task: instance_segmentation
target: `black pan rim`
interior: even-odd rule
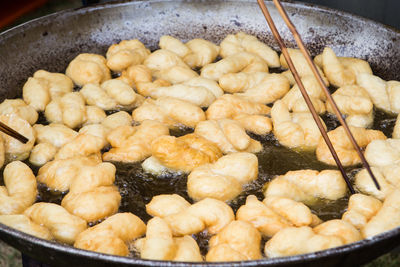
[[[373,237],[343,246],[313,253],[306,254],[287,257],[264,259],[254,261],[232,262],[217,262],[219,263],[206,262],[200,263],[188,262],[156,261],[110,255],[75,248],[71,246],[41,239],[8,227],[0,223],[0,237],[6,235],[10,236],[17,239],[22,239],[37,246],[38,245],[50,250],[54,250],[65,253],[67,255],[81,256],[82,258],[95,259],[119,264],[133,264],[145,266],[183,266],[255,266],[260,265],[269,266],[281,264],[285,263],[290,264],[305,262],[319,258],[338,256],[343,253],[349,253],[363,247],[373,246],[377,242],[386,240],[394,236],[400,235],[400,227],[396,228]],[[0,45],[13,35],[18,34],[31,27],[44,22],[49,21],[58,16],[71,16],[82,13],[88,13],[99,9],[110,8],[117,6],[163,2],[192,2],[196,0],[146,0],[148,1],[134,0],[131,1],[123,0],[91,6],[61,11],[38,18],[27,22],[0,33]],[[346,12],[313,4],[285,0],[284,5],[306,9],[317,9],[318,12],[324,12],[333,13],[346,18],[350,18],[369,23],[370,25],[391,32],[395,32],[400,38],[400,31],[384,24]],[[255,1],[249,0],[203,0],[203,2],[239,2],[252,3]]]

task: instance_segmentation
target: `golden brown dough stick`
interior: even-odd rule
[[[19,214],[21,213],[35,202],[37,194],[37,186],[35,177],[31,169],[27,165],[20,161],[14,161],[6,165],[3,173],[4,181],[5,186],[0,186],[0,214]]]
[[[169,134],[168,127],[159,122],[148,120],[144,120],[140,126],[133,127],[131,126],[121,126],[113,130],[107,135],[107,139],[110,143],[112,147],[109,151],[103,154],[103,160],[108,161],[137,162],[145,159],[151,155],[151,142],[160,136]]]
[[[214,119],[212,120],[227,118],[234,118],[234,117],[242,114],[253,115],[266,115],[270,113],[271,108],[265,105],[249,101],[241,97],[229,94],[225,94],[220,97],[207,109],[206,113],[207,119]]]
[[[142,63],[146,59],[150,52],[140,41],[136,39],[130,40],[122,40],[120,43],[111,45],[108,49],[106,54],[107,62],[107,67],[114,71],[118,72],[122,71],[132,65],[137,65]]]
[[[350,224],[342,220],[332,220],[321,224],[313,229],[307,226],[298,227],[288,227],[281,230],[270,239],[265,245],[265,254],[269,257],[278,257],[295,255],[309,253],[327,249],[358,241],[361,240],[361,235],[356,228]]]
[[[261,259],[262,256],[260,250],[261,236],[257,229],[255,228],[249,223],[242,221],[233,221],[225,227],[221,232],[211,238],[209,242],[210,248],[206,256],[206,260],[214,262],[223,261],[252,260]]]
[[[26,216],[22,214],[17,214],[19,215],[0,215],[0,223],[23,232],[34,236],[40,238],[44,239],[49,240],[53,239],[52,235],[49,230],[45,227],[39,224],[35,223]]]
[[[305,58],[299,49],[295,49],[289,48],[288,51],[289,54],[297,71],[301,78],[303,78],[307,76],[311,76],[314,77],[314,75]],[[280,56],[280,60],[281,64],[284,69],[288,69],[289,68],[285,58],[284,57],[282,53]],[[329,85],[329,83],[327,79],[321,69],[317,66],[317,68],[327,86]],[[293,79],[293,84],[295,84],[295,82],[289,70],[286,73],[287,77]]]
[[[106,65],[106,60],[103,56],[96,54],[83,53],[74,58],[69,64],[66,70],[66,75],[71,78],[76,85],[81,86],[90,83],[99,84],[107,80],[111,79],[110,71]]]
[[[325,101],[326,101],[326,97],[323,91],[314,76],[303,76],[301,80],[318,114],[322,114],[326,112]],[[289,91],[282,99],[282,100],[287,106],[290,111],[297,112],[309,112],[309,109],[305,101],[297,84],[295,84]]]
[[[99,224],[84,231],[79,234],[74,243],[74,247],[82,249],[94,251],[102,253],[117,255],[122,256],[127,256],[129,253],[127,243],[143,235],[146,230],[146,226],[140,218],[131,213],[119,213],[111,216]]]
[[[56,190],[62,192],[68,191],[73,180],[76,176],[80,169],[86,166],[92,166],[96,165],[101,162],[97,158],[77,157],[72,158],[55,160],[47,163],[39,169],[37,177],[38,181],[45,184],[48,188],[52,190]]]
[[[185,44],[179,40],[171,36],[166,35],[161,37],[159,43],[160,48],[168,50],[178,55],[192,68],[201,67],[210,63],[214,61],[218,55],[219,51],[219,47],[211,42],[203,39],[193,39]]]
[[[113,185],[115,178],[116,169],[114,165],[105,161],[95,166],[83,166],[72,181],[69,192],[63,199],[61,203],[62,206],[71,213],[83,219],[88,222],[94,222],[105,218],[117,212],[121,198],[117,187]]]
[[[146,207],[146,211],[151,215],[163,218],[168,224],[172,230],[173,236],[183,236],[198,233],[206,229],[211,234],[215,234],[222,230],[229,223],[234,220],[234,216],[232,208],[222,201],[210,198],[204,199],[192,205],[185,203],[185,200],[174,195],[159,195],[154,203],[152,200]],[[174,206],[174,209],[168,208],[161,204],[164,201]]]
[[[370,219],[380,210],[382,206],[382,202],[375,198],[371,196],[365,195],[359,193],[357,194],[353,194],[349,199],[347,211],[342,215],[342,219],[352,224],[358,229],[363,229]]]
[[[46,118],[49,122],[54,123],[62,123],[71,128],[72,129],[79,127],[84,123],[85,123],[87,119],[85,101],[82,95],[78,92],[72,92],[64,95],[60,98],[57,98],[53,100],[46,106],[45,113]]]
[[[377,76],[372,75],[372,73],[360,73],[357,77],[357,84],[363,87],[368,93],[372,101],[376,107],[384,110],[387,112],[396,113],[400,112],[400,81],[385,81]]]
[[[328,132],[328,136],[330,139],[343,166],[347,166],[356,165],[362,163],[357,153],[346,134],[342,125],[334,130]],[[360,148],[366,147],[371,141],[376,140],[385,140],[386,136],[381,131],[377,130],[373,130],[357,127],[349,126],[350,130]],[[329,165],[335,165],[335,162],[326,144],[322,138],[319,141],[316,151],[317,159]]]
[[[268,72],[268,66],[266,62],[257,55],[252,53],[246,52],[240,52],[229,56],[215,63],[208,64],[202,68],[201,72],[201,76],[205,78],[214,80],[218,80],[224,75],[229,73],[246,72],[250,73],[253,72]]]
[[[62,96],[67,93],[72,92],[74,86],[72,80],[67,76],[63,74],[59,73],[51,73],[44,70],[39,70],[34,73],[33,77],[28,78],[27,82],[24,84],[23,91],[23,98],[26,103],[31,106],[37,111],[44,111],[47,105],[51,100]]]
[[[277,100],[274,104],[271,110],[271,116],[274,128],[273,133],[281,144],[292,149],[310,150],[314,150],[317,146],[321,136],[321,134],[310,112],[290,112],[286,104],[281,100]],[[325,126],[325,125],[321,118],[322,125]]]
[[[362,230],[362,234],[367,238],[390,230],[399,226],[400,224],[400,214],[399,210],[400,204],[400,190],[395,190],[387,196],[381,208],[376,215],[371,218]]]
[[[35,137],[33,129],[29,123],[25,120],[14,114],[7,114],[3,115],[0,115],[0,121],[18,132],[30,140],[24,144],[18,140],[2,132],[0,132],[3,142],[5,157],[5,162],[9,162],[15,160],[24,160],[28,158],[31,151],[35,142]]]
[[[216,144],[222,152],[222,153],[226,154],[234,152],[245,152],[256,153],[262,151],[262,146],[260,142],[253,139],[247,135],[246,130],[240,123],[234,120],[228,119],[221,119],[217,120],[208,120],[198,123],[195,129],[195,134],[196,134]]]
[[[224,201],[229,201],[233,199],[241,193],[244,185],[256,179],[258,175],[258,161],[256,156],[250,153],[243,152],[239,153],[233,153],[222,157],[213,164],[206,164],[198,167],[193,170],[188,177],[187,186],[188,195],[196,201],[209,197]]]
[[[247,34],[243,32],[240,32],[234,35],[232,34],[227,35],[221,43],[221,49],[220,53],[223,58],[237,53],[241,51],[245,51],[250,52],[256,54],[260,57],[267,62],[268,66],[275,68],[280,67],[279,58],[277,52],[272,49],[267,45],[257,39],[257,37]]]
[[[362,87],[355,85],[350,85],[346,86],[343,86],[337,89],[332,95],[333,98],[339,109],[343,115],[346,115],[346,120],[347,124],[353,126],[358,127],[362,127],[366,128],[371,126],[373,122],[373,104],[367,92]],[[335,113],[328,101],[326,106],[329,113]]]
[[[236,214],[236,219],[238,220],[245,221],[251,224],[265,236],[271,237],[283,228],[293,226],[299,227],[302,226],[309,226],[313,227],[322,222],[316,215],[312,214],[310,209],[302,203],[288,198],[271,196],[264,199],[263,202],[259,201],[254,195],[249,195],[246,200],[246,204],[240,207]]]
[[[104,145],[104,141],[102,137],[100,137],[87,133],[79,133],[71,142],[67,143],[61,147],[55,156],[55,159],[66,159],[75,157],[84,156],[88,157],[95,154],[99,154]]]
[[[203,261],[199,248],[196,242],[192,237],[187,235],[182,237],[173,238],[171,230],[166,222],[162,219],[158,217],[150,219],[147,225],[146,237],[138,240],[135,242],[135,246],[140,253],[141,257],[145,259],[160,260],[185,261],[195,262],[198,261]]]
[[[162,97],[155,100],[147,99],[142,106],[136,109],[132,112],[132,117],[135,121],[140,122],[147,120],[152,120],[157,121],[166,125],[171,129],[182,127],[184,126],[193,128],[201,121],[206,120],[204,111],[199,107],[193,104],[179,99],[168,97]]]
[[[32,125],[36,122],[38,118],[38,114],[35,109],[31,106],[26,104],[22,99],[5,99],[0,105],[0,114],[15,114],[27,121]]]
[[[297,201],[308,203],[313,203],[319,198],[334,200],[344,197],[346,195],[347,189],[346,184],[338,170],[324,170],[320,172],[313,170],[298,170],[296,171],[290,171],[285,174],[275,178],[264,186],[266,188],[263,194],[267,197],[272,196],[278,196],[290,198]]]
[[[188,134],[177,138],[172,136],[161,136],[154,140],[151,145],[152,157],[156,158],[162,165],[172,170],[179,171],[188,172],[201,165],[214,162],[223,155],[222,154],[218,147],[213,143],[195,134]],[[151,171],[152,167],[148,166],[147,170]]]
[[[270,74],[262,72],[257,72],[253,73],[230,73],[223,76],[218,80],[223,90],[228,92],[235,93],[240,96],[250,101],[258,103],[267,104],[271,103],[281,98],[289,91],[290,87],[288,79],[284,76],[280,74]]]
[[[78,234],[85,230],[87,227],[86,221],[85,221],[78,217],[71,214],[65,209],[61,206],[56,204],[50,203],[46,203],[42,202],[33,204],[32,206],[25,210],[24,214],[29,217],[32,221],[36,223],[44,226],[49,229],[54,238],[59,241],[69,244],[73,244]]]

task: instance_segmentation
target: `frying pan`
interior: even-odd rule
[[[111,3],[57,13],[34,20],[0,34],[0,100],[20,96],[22,87],[27,78],[40,68],[53,72],[64,72],[68,62],[80,53],[87,52],[105,54],[107,47],[112,44],[124,39],[138,38],[151,49],[156,49],[159,37],[166,34],[172,35],[184,41],[194,38],[202,38],[219,43],[227,34],[242,31],[253,34],[276,49],[277,47],[260,11],[255,1],[238,0],[186,1],[164,1],[151,0]],[[339,56],[352,56],[368,60],[375,73],[385,79],[400,79],[400,33],[384,25],[348,13],[301,3],[289,2],[284,5],[312,54],[320,53],[323,47],[331,46]],[[126,257],[120,257],[76,249],[70,246],[42,240],[12,229],[0,224],[0,239],[13,246],[25,254],[44,263],[57,266],[190,266],[186,263],[152,261]],[[245,262],[189,264],[203,266],[325,266],[353,266],[367,262],[389,251],[400,243],[400,227],[372,238],[340,247],[305,255]],[[294,47],[293,39],[271,3],[267,3],[278,28],[289,47]]]

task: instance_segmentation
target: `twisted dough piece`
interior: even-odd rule
[[[250,115],[265,115],[269,114],[270,110],[268,106],[247,100],[242,97],[229,94],[225,94],[220,97],[207,109],[206,113],[207,119],[215,120],[220,119],[226,118],[231,119],[239,115],[245,114]]]
[[[148,57],[143,63],[147,68],[151,70],[152,75],[158,79],[165,80],[171,83],[181,83],[190,79],[198,76],[198,74],[194,71],[176,54],[168,50],[161,49],[155,51],[151,54]]]
[[[214,61],[218,55],[220,48],[216,45],[206,40],[202,39],[193,39],[188,42],[184,44],[179,40],[171,36],[166,35],[161,37],[159,43],[160,48],[168,50],[180,56],[183,60],[189,67],[194,68],[202,67]]]
[[[387,112],[400,113],[400,82],[396,81],[385,81],[378,77],[368,73],[362,73],[357,76],[357,84],[363,87],[368,93],[374,105],[378,108],[382,109]]]
[[[227,261],[234,261],[255,260],[263,258],[260,251],[261,239],[261,234],[251,224],[243,221],[232,221],[219,233],[211,238],[209,242],[209,250],[206,256],[206,261],[214,262]]]
[[[34,108],[30,105],[28,105],[21,99],[5,99],[0,105],[0,113],[1,115],[8,114],[14,114],[27,121],[32,125],[36,122],[38,118],[38,114]]]
[[[40,202],[32,205],[32,206],[25,210],[24,214],[31,219],[34,223],[42,225],[48,229],[49,229],[53,237],[58,241],[63,242],[69,244],[73,244],[77,236],[83,231],[87,228],[86,222],[80,218],[71,214],[65,209],[61,206],[56,204]]]
[[[264,135],[272,131],[272,122],[270,118],[262,115],[256,115],[240,114],[233,117],[233,120],[237,121],[245,130],[253,133],[259,135]]]
[[[241,152],[243,153],[234,153],[221,157],[213,164],[207,164],[199,166],[192,171],[188,177],[187,186],[188,195],[196,201],[209,197],[223,201],[229,201],[233,199],[241,193],[244,185],[256,179],[258,175],[258,161],[256,156],[250,153]]]
[[[107,129],[100,124],[95,124],[87,125],[81,128],[78,133],[67,127],[61,124],[52,124],[49,126],[44,126],[40,125],[40,132],[43,133],[43,142],[36,145],[31,152],[29,162],[37,166],[42,166],[56,157],[59,158],[66,158],[78,156],[84,156],[101,158],[100,152],[96,148],[102,148],[108,144],[105,136]],[[83,150],[78,152],[75,150],[78,148],[82,148]],[[60,149],[59,145],[62,145],[62,150]],[[83,145],[84,142],[88,142],[87,144]],[[57,140],[58,137],[62,140]],[[64,142],[66,138],[68,141]]]
[[[321,55],[322,56],[317,56],[315,61],[321,66],[326,76],[331,84],[336,87],[341,87],[343,86],[356,84],[357,76],[362,73],[372,75],[372,71],[369,65],[366,61],[359,59],[353,58],[337,57],[332,49],[328,47],[326,47]]]
[[[245,51],[253,53],[257,55],[261,58],[267,63],[269,67],[276,68],[280,67],[279,57],[277,52],[272,49],[267,45],[260,41],[255,36],[249,35],[243,32],[240,32],[234,35],[232,34],[227,35],[220,45],[221,48],[220,55],[224,58],[242,51]]]
[[[37,191],[36,179],[31,169],[25,164],[20,161],[13,161],[6,166],[3,173],[4,181],[5,186],[0,186],[0,214],[21,214],[24,210],[30,206],[36,201]]]
[[[261,58],[257,55],[252,53],[246,52],[240,52],[229,56],[215,63],[208,64],[202,68],[201,73],[202,77],[218,81],[223,75],[230,73],[245,72],[249,73],[254,72],[268,72],[268,66],[266,62]]]
[[[54,160],[47,163],[39,169],[37,177],[38,181],[45,184],[49,189],[58,191],[63,192],[68,191],[73,180],[81,169],[87,166],[94,166],[102,162],[100,159],[91,157],[92,158],[82,157],[73,157],[73,158]]]
[[[142,166],[145,170],[154,173],[158,173],[159,164],[170,169],[176,171],[190,172],[197,167],[207,163],[212,163],[222,156],[222,154],[217,145],[195,134],[188,134],[177,138],[173,136],[160,136],[152,142],[151,147],[152,156],[143,163]]]
[[[134,91],[129,85],[122,81],[117,79],[112,79],[104,82],[100,85],[92,84],[87,84],[79,91],[82,95],[88,105],[93,105],[98,107],[104,110],[112,110],[124,108],[127,109],[132,109],[142,104],[144,98],[134,92]]]
[[[107,61],[107,65],[111,70],[116,72],[120,72],[132,65],[137,65],[142,63],[146,59],[150,52],[140,41],[136,39],[130,40],[122,40],[120,43],[111,45],[108,49],[106,55]]]
[[[62,124],[53,123],[48,125],[36,124],[33,126],[36,136],[36,143],[49,143],[58,148],[59,148],[68,143],[72,141],[78,134],[77,132],[70,128]]]
[[[207,107],[213,103],[215,99],[223,94],[222,90],[215,81],[200,77],[196,77],[183,83],[171,85],[172,86],[164,86],[148,88],[148,89],[144,94],[145,96],[149,96],[155,99],[162,97],[171,97],[185,101],[196,105],[202,107]]]
[[[292,226],[300,227],[301,226],[307,226],[314,227],[322,222],[316,215],[312,214],[310,209],[307,206],[300,202],[295,201],[291,199],[283,197],[270,196],[266,198],[261,202],[253,195],[249,195],[246,200],[246,204],[240,207],[236,214],[236,219],[238,220],[245,221],[251,224],[263,235],[267,237],[271,237],[284,228]]]
[[[232,208],[222,201],[210,198],[204,199],[192,205],[183,199],[174,195],[160,195],[153,198],[151,202],[146,205],[146,209],[147,213],[154,217],[159,217],[164,219],[170,227],[174,236],[181,236],[195,234],[207,229],[208,233],[215,234],[219,232],[234,219],[234,214]]]
[[[47,105],[51,100],[62,96],[67,93],[72,92],[74,86],[72,80],[67,76],[63,74],[59,73],[51,73],[43,70],[39,70],[34,73],[33,77],[28,78],[27,82],[23,85],[23,99],[28,105],[32,107],[37,111],[44,111]]]
[[[179,99],[168,97],[162,97],[155,100],[147,99],[143,104],[143,105],[136,109],[132,113],[132,117],[134,121],[141,122],[147,120],[152,120],[157,121],[173,129],[175,128],[179,128],[183,126],[193,128],[201,121],[206,120],[204,111],[199,107],[193,104]]]
[[[398,175],[398,171],[400,171],[400,166],[396,165],[390,165],[382,167],[370,167],[379,184],[381,188],[378,190],[375,185],[372,181],[370,181],[371,178],[368,172],[364,169],[357,173],[355,177],[356,178],[355,183],[357,189],[366,194],[371,195],[376,198],[380,200],[384,200],[387,196],[400,187],[400,181]]]
[[[314,77],[314,75],[305,58],[302,53],[299,49],[296,49],[288,48],[288,52],[293,63],[297,71],[301,78],[303,78],[307,76]],[[280,62],[283,68],[285,69],[289,69],[288,65],[285,58],[283,54],[281,54],[280,57]],[[290,71],[289,70],[281,74],[285,75],[291,82],[291,84],[295,84],[295,81]],[[327,79],[321,69],[317,66],[317,70],[318,70],[326,85],[327,85],[328,87],[329,83]]]
[[[111,75],[109,70],[106,64],[106,60],[103,56],[96,54],[82,53],[73,59],[69,64],[66,70],[66,75],[71,78],[74,83],[79,86],[82,86],[89,83],[99,84],[107,80],[111,79]]]
[[[332,96],[342,114],[347,115],[346,120],[347,124],[353,126],[358,127],[362,127],[366,128],[371,126],[373,122],[373,104],[367,92],[362,87],[355,85],[349,85],[341,87],[334,92]],[[329,102],[325,105],[327,106],[327,111],[331,113],[335,113],[334,112]]]
[[[28,158],[31,151],[35,142],[35,138],[34,131],[30,124],[25,120],[14,114],[7,114],[3,115],[0,115],[0,121],[13,129],[24,136],[30,140],[24,144],[18,140],[0,131],[1,140],[0,145],[0,158],[1,158],[4,152],[4,160],[0,159],[1,164],[2,166],[4,161],[9,162],[15,160],[24,160]],[[1,150],[4,149],[3,152]]]
[[[106,131],[110,131],[120,126],[130,125],[133,123],[131,115],[127,112],[123,111],[118,111],[120,112],[117,112],[107,116],[101,123],[102,126],[105,127]]]
[[[9,227],[16,229],[20,231],[34,236],[40,238],[44,239],[49,240],[53,239],[53,237],[49,230],[45,227],[39,224],[35,223],[26,216],[22,214],[17,214],[19,215],[0,215],[0,223],[1,223]]]
[[[126,83],[130,86],[136,88],[136,91],[142,95],[146,95],[150,90],[163,86],[168,86],[172,84],[169,81],[161,79],[155,79],[153,82],[153,76],[151,70],[147,66],[143,65],[133,65],[128,68],[122,72],[120,76],[116,79],[122,81]],[[191,78],[194,75],[190,75]],[[185,74],[185,72],[182,73]]]
[[[45,113],[46,118],[49,122],[54,123],[62,123],[69,127],[73,129],[78,127],[82,125],[87,119],[86,114],[86,110],[85,101],[82,95],[78,92],[72,92],[64,95],[63,97],[54,99],[46,106]]]
[[[393,229],[400,226],[400,190],[395,190],[387,196],[381,208],[368,222],[362,229],[363,236],[367,238]]]
[[[288,108],[284,102],[278,99],[274,104],[271,110],[271,116],[274,128],[273,133],[282,145],[291,148],[298,148],[304,150],[312,150],[316,148],[321,136],[319,129],[310,112],[294,112],[290,113]],[[325,126],[324,122],[321,120],[322,124]]]
[[[184,261],[197,262],[203,261],[199,248],[195,240],[191,236],[187,235],[182,237],[174,238],[171,230],[167,223],[162,218],[156,217],[148,221],[146,235],[146,237],[138,240],[133,244],[140,253],[141,258],[145,259],[158,260]]]
[[[158,137],[164,135],[169,135],[168,127],[159,122],[148,120],[144,120],[140,126],[133,127],[131,126],[121,126],[113,130],[107,135],[107,139],[112,147],[109,151],[103,154],[103,160],[108,161],[136,162],[143,160],[151,155],[151,143]]]
[[[33,128],[36,135],[36,145],[32,150],[29,158],[29,162],[37,166],[42,166],[47,162],[54,159],[54,157],[60,147],[69,142],[73,140],[78,134],[77,132],[62,124],[53,123],[49,125],[34,124]]]
[[[249,136],[247,134],[244,127],[242,127],[240,123],[234,120],[228,119],[221,119],[217,120],[209,120],[203,121],[198,123],[195,129],[195,134],[204,138],[216,144],[221,151],[225,154],[236,152],[245,152],[256,153],[262,151],[262,146],[260,142],[253,139]]]
[[[396,139],[389,139],[385,140],[373,140],[367,147],[365,153],[365,157],[372,167],[371,168],[377,180],[381,187],[380,191],[376,187],[367,171],[363,169],[355,175],[355,185],[360,191],[366,194],[371,195],[378,199],[383,200],[391,193],[398,188],[400,188],[400,178],[398,174],[400,170],[400,148],[399,150],[400,140]]]
[[[319,198],[331,200],[336,200],[345,196],[347,189],[346,184],[342,177],[340,172],[336,170],[324,170],[320,172],[313,170],[299,170],[295,171],[290,171],[273,179],[272,181],[265,185],[266,188],[264,192],[265,197],[276,196],[284,197],[306,203],[313,203]]]
[[[353,147],[342,125],[334,130],[328,132],[328,136],[332,143],[343,166],[348,166],[360,164],[361,162],[356,150]],[[385,140],[386,136],[382,132],[378,130],[371,130],[359,127],[348,126],[360,148],[366,147],[371,141],[376,140]],[[336,165],[336,164],[324,140],[321,138],[318,143],[316,150],[317,159],[329,165]]]
[[[295,255],[309,253],[327,249],[362,240],[361,235],[357,229],[349,223],[342,220],[332,220],[323,223],[313,229],[307,226],[303,226],[298,228],[294,227],[288,227],[281,230],[270,239],[265,245],[264,251],[267,257],[278,257]]]
[[[74,247],[82,249],[94,251],[102,253],[123,256],[128,256],[129,252],[127,243],[130,242],[144,234],[146,230],[146,226],[140,218],[131,213],[119,213],[111,216],[96,226],[89,228],[79,234],[74,243]]]
[[[95,222],[116,213],[118,210],[121,198],[117,187],[113,185],[115,178],[116,167],[110,163],[104,162],[94,166],[85,166],[81,167],[75,178],[72,181],[69,192],[62,200],[61,205],[72,214],[73,214],[83,219],[88,222]]]
[[[100,155],[100,150],[105,146],[104,136],[99,137],[99,136],[91,134],[90,132],[86,133],[81,131],[71,142],[65,144],[59,149],[54,158],[57,159],[65,159],[80,156],[84,156],[89,157],[94,155],[96,156]]]
[[[382,202],[375,198],[374,197],[361,194],[352,194],[349,199],[347,211],[342,215],[342,219],[352,224],[363,233],[363,229],[367,224],[370,219],[375,216],[382,206]],[[365,238],[367,236],[362,236]]]
[[[250,101],[263,104],[269,104],[283,97],[289,90],[290,84],[287,78],[280,74],[270,74],[263,72],[257,72],[253,73],[232,73],[226,74],[219,79],[219,83],[222,89],[226,92],[234,93]]]
[[[318,114],[322,114],[326,112],[325,101],[326,101],[326,97],[323,91],[314,76],[303,76],[301,80]],[[310,112],[308,107],[302,95],[298,85],[296,83],[282,99],[281,99],[283,103],[285,103],[289,110],[295,112]]]

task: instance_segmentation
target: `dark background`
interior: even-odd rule
[[[11,27],[28,20],[61,10],[71,8],[75,8],[96,3],[111,2],[108,0],[6,0],[1,1],[0,14],[0,31],[4,30]],[[399,12],[400,8],[400,0],[299,0],[297,1],[321,5],[349,12],[378,21],[396,28],[400,30],[400,16]]]
[[[299,0],[302,2],[312,3],[329,7],[349,12],[378,21],[396,28],[400,30],[400,0]]]

